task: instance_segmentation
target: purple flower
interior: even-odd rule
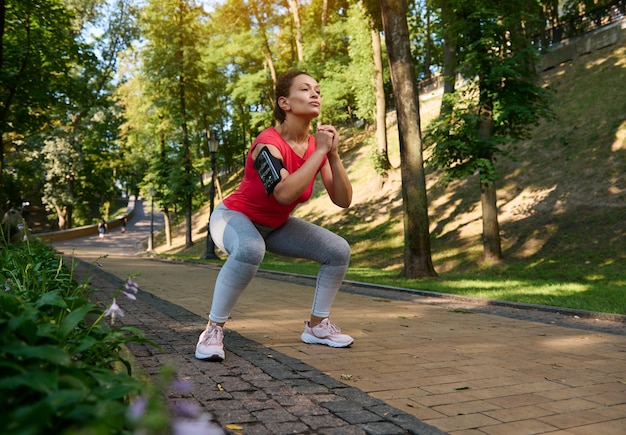
[[[128,414],[130,418],[134,421],[139,420],[144,414],[147,408],[148,400],[145,396],[140,396],[134,401],[133,401],[128,409]]]
[[[172,425],[172,433],[175,435],[194,435],[198,434],[209,435],[224,435],[225,431],[219,426],[209,421],[202,419],[196,420],[175,420]]]
[[[198,418],[202,412],[202,408],[197,403],[189,401],[180,400],[174,402],[172,406],[173,408],[179,416],[189,418]]]
[[[113,298],[113,301],[111,305],[104,313],[105,316],[111,316],[111,323],[113,324],[117,316],[121,317],[125,316],[122,310],[116,302],[116,298]]]
[[[127,290],[135,294],[137,293],[139,289],[137,283],[131,279],[129,278],[126,283],[124,287]]]
[[[172,389],[177,392],[182,394],[186,394],[190,393],[193,389],[193,385],[191,381],[186,379],[176,379],[172,384]]]
[[[132,300],[136,300],[136,296],[134,294],[127,292],[123,291],[122,293],[129,299]]]

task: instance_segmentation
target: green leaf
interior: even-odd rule
[[[69,315],[64,318],[59,327],[58,333],[58,337],[62,340],[66,339],[74,329],[96,305],[88,304],[77,309],[72,311]]]
[[[49,396],[46,401],[50,405],[52,409],[58,412],[61,409],[68,407],[73,407],[76,403],[81,403],[85,400],[87,393],[83,391],[75,390],[61,390]]]
[[[93,337],[91,336],[87,336],[83,338],[82,338],[76,347],[72,349],[72,353],[77,354],[78,354],[82,353],[91,348],[99,343],[99,341]]]
[[[130,394],[134,392],[139,391],[141,386],[138,382],[129,382],[123,383],[107,386],[107,388],[103,388],[93,392],[98,395],[100,399],[109,400],[113,400],[122,399],[126,397]]]
[[[54,306],[62,308],[67,308],[67,305],[64,299],[58,295],[56,291],[55,291],[45,293],[39,298],[35,304],[36,308],[40,308],[44,306]]]
[[[5,390],[15,390],[24,387],[26,387],[34,391],[38,391],[45,394],[49,394],[56,389],[56,375],[52,373],[44,373],[40,371],[29,371],[16,376],[5,377],[0,380],[0,389]]]
[[[29,346],[19,342],[14,342],[5,345],[0,348],[1,352],[18,358],[29,359],[40,359],[56,365],[66,365],[70,364],[71,360],[69,353],[63,349],[52,345]]]

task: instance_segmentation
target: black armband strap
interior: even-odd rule
[[[270,195],[276,186],[282,179],[280,172],[285,167],[282,161],[271,154],[268,148],[264,146],[257,156],[254,162],[254,166],[258,173],[261,179],[267,194]]]

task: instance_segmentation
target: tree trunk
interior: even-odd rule
[[[444,0],[442,3],[442,23],[444,27],[443,34],[443,92],[444,96],[455,92],[456,72],[456,34],[451,30],[451,26],[454,22],[454,12],[450,0]],[[444,98],[442,98],[440,116],[442,117],[449,113],[452,108],[447,105]]]
[[[484,249],[483,258],[484,261],[491,264],[499,262],[502,258],[501,251],[500,234],[496,201],[496,192],[495,183],[481,183],[480,188],[480,197],[482,213],[483,237],[482,235]]]
[[[168,205],[167,204],[163,204],[164,223],[165,227],[166,242],[168,247],[172,247],[172,232],[171,225],[172,223]],[[159,141],[161,161],[162,162],[166,161],[167,157],[167,153],[165,140],[165,136],[162,131],[160,134],[160,143]],[[161,173],[160,176],[161,180],[165,180],[167,178],[166,174]]]
[[[193,183],[192,174],[192,164],[190,144],[187,125],[185,117],[186,109],[185,91],[183,75],[181,73],[180,84],[181,111],[183,115],[182,121],[183,143],[185,178],[185,183],[187,187],[185,194],[185,219],[186,223],[185,232],[185,245],[187,249],[193,245],[192,232],[192,197],[193,199],[192,188]]]
[[[266,28],[265,27],[265,23],[260,15],[257,7],[254,1],[251,4],[253,14],[258,23],[259,31],[261,32],[264,42],[264,48],[263,55],[267,63],[272,79],[273,86],[275,87],[277,82],[277,74],[276,70],[272,56],[272,51],[267,36]]]
[[[328,0],[323,0],[322,4],[321,21],[321,29],[322,36],[324,31],[327,24],[328,14]],[[326,50],[326,42],[324,37],[322,37],[321,46],[321,50],[322,54],[324,54]]]
[[[165,231],[166,241],[167,247],[171,247],[172,245],[171,221],[171,218],[169,213],[169,209],[166,207],[164,207],[163,212],[164,217]]]
[[[488,263],[496,263],[500,261],[502,257],[501,252],[501,244],[497,208],[497,203],[495,182],[481,182],[480,191],[483,231],[483,260]],[[479,126],[479,131],[478,135],[481,140],[486,140],[493,136],[493,102],[490,100],[485,100],[481,105],[481,114],[482,120]],[[492,160],[492,155],[486,155],[485,158]],[[486,175],[481,174],[481,179],[488,179]]]
[[[402,191],[404,212],[404,276],[408,278],[433,277],[437,275],[432,264],[430,245],[428,209],[422,151],[417,85],[410,52],[410,45],[407,21],[407,0],[381,0],[382,19],[390,65],[394,97],[398,118],[401,164]]]
[[[192,188],[194,181],[192,178],[192,165],[190,145],[186,117],[186,103],[185,68],[185,61],[183,43],[183,39],[181,36],[178,56],[180,72],[179,77],[179,101],[181,113],[181,126],[183,137],[183,152],[185,176],[185,184],[187,188],[185,190],[185,219],[186,223],[185,232],[185,245],[187,249],[193,246],[192,231],[192,199],[193,197]],[[180,15],[181,25],[185,13],[184,8],[184,4],[181,0],[180,5]]]
[[[58,206],[56,203],[54,206],[57,215],[59,230],[62,230],[66,229],[66,210],[62,207]]]
[[[388,156],[388,152],[386,130],[386,105],[384,89],[383,67],[382,62],[382,51],[380,35],[378,29],[372,29],[371,33],[375,74],[373,78],[376,104],[375,114],[376,128],[376,144],[378,164],[382,166],[381,181],[381,186],[386,181],[388,168],[389,170],[391,166]]]
[[[426,35],[424,59],[424,67],[423,71],[425,75],[423,79],[428,79],[432,76],[431,72],[432,54],[432,39],[431,16],[431,12],[430,7],[428,1],[426,4]]]
[[[290,8],[292,12],[296,34],[296,38],[295,38],[297,54],[298,62],[301,63],[304,61],[303,46],[303,39],[299,14],[297,0],[288,0]]]

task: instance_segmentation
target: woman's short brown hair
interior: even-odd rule
[[[278,105],[279,98],[289,96],[290,89],[294,79],[300,75],[306,75],[312,77],[310,74],[304,71],[297,70],[293,70],[286,73],[279,77],[276,84],[275,91],[275,96],[274,115],[275,119],[280,123],[284,122],[286,118],[286,114],[282,108]]]

